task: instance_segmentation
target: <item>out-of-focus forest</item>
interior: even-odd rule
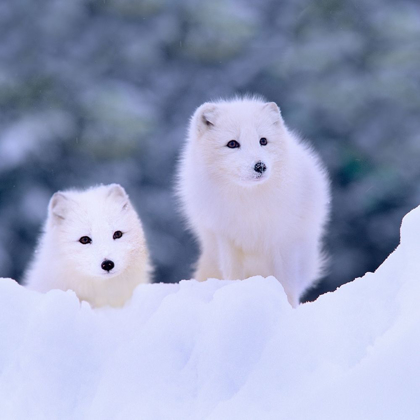
[[[280,105],[286,124],[313,142],[331,173],[333,193],[333,212],[326,243],[331,257],[329,274],[308,297],[312,298],[377,267],[398,243],[401,217],[420,202],[420,3],[414,0],[372,0],[368,2],[357,0],[265,0],[261,1],[241,0],[176,1],[162,0],[7,0],[0,4],[0,276],[19,279],[32,254],[52,193],[61,189],[116,182],[125,187],[142,218],[156,269],[155,282],[174,282],[191,276],[191,265],[197,257],[197,247],[178,213],[173,191],[175,169],[190,115],[203,101],[250,92],[260,94]]]

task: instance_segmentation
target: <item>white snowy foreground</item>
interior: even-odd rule
[[[80,304],[72,292],[53,291],[44,295],[26,290],[8,278],[0,281],[0,419],[109,419],[140,420],[169,419],[336,420],[415,420],[420,419],[420,207],[406,216],[403,223],[401,244],[374,274],[370,273],[341,288],[295,310],[290,307],[280,284],[273,278],[253,278],[243,281],[183,281],[179,284],[139,285],[130,303],[123,309],[92,310],[87,303]]]

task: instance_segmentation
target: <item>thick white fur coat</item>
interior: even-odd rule
[[[205,103],[197,109],[191,119],[188,137],[181,159],[178,183],[178,192],[189,226],[198,239],[201,252],[194,276],[198,281],[209,278],[230,279],[244,279],[254,275],[275,276],[282,284],[292,305],[296,307],[303,292],[311,286],[322,274],[325,263],[325,258],[322,251],[322,238],[329,215],[330,197],[328,176],[317,154],[295,134],[287,130],[276,103],[266,103],[259,98],[238,98],[233,100]],[[266,168],[264,173],[255,172],[256,162],[263,162]],[[236,140],[240,146],[233,148],[226,147],[230,140]],[[267,139],[267,145],[261,145],[261,138]]]
[[[87,301],[95,307],[107,305],[122,306],[131,296],[135,287],[141,283],[148,283],[150,275],[149,256],[141,223],[124,189],[115,183],[108,186],[95,187],[84,191],[71,190],[54,194],[50,201],[47,221],[33,260],[24,277],[24,282],[28,288],[43,292],[53,289],[73,290],[81,300]],[[113,261],[114,267],[109,271],[103,270],[102,263],[107,260]],[[86,236],[91,239],[91,243],[82,244],[79,239]],[[115,231],[121,231],[122,237],[114,239]]]

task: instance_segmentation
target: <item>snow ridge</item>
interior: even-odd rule
[[[402,224],[400,245],[376,271],[321,297],[315,302],[292,309],[280,284],[276,279],[256,277],[241,281],[183,281],[178,284],[155,284],[138,286],[131,301],[122,309],[105,308],[93,310],[87,303],[80,304],[74,293],[55,290],[45,294],[29,291],[10,279],[0,279],[0,411],[6,419],[215,419],[282,419],[293,420],[342,419],[420,419],[420,400],[418,396],[420,381],[420,281],[420,207],[407,214]]]

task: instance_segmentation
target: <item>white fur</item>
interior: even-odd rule
[[[115,183],[108,186],[94,187],[84,191],[73,190],[55,193],[50,201],[47,221],[32,263],[24,276],[24,282],[28,288],[43,292],[53,289],[74,290],[80,300],[87,301],[96,307],[106,305],[121,306],[130,298],[134,289],[139,283],[149,283],[149,256],[141,223],[124,189]],[[104,260],[112,260],[116,266],[109,272],[102,269],[101,265]],[[84,245],[78,241],[83,236],[91,237],[92,242]],[[121,238],[113,239],[114,231],[124,232]]]
[[[190,227],[198,239],[201,251],[194,278],[201,281],[211,277],[222,279],[243,279],[255,275],[269,276],[274,275],[282,284],[292,305],[296,306],[302,293],[321,276],[324,263],[321,240],[328,217],[330,205],[329,180],[317,154],[296,135],[288,130],[275,103],[266,103],[259,98],[253,97],[202,104],[191,118],[187,142],[181,158],[178,185],[178,194]],[[259,161],[265,162],[267,169],[261,177],[254,170],[254,164]],[[231,149],[226,146],[231,139],[240,142],[240,148]],[[268,144],[262,147],[258,141],[263,137],[267,138]]]

